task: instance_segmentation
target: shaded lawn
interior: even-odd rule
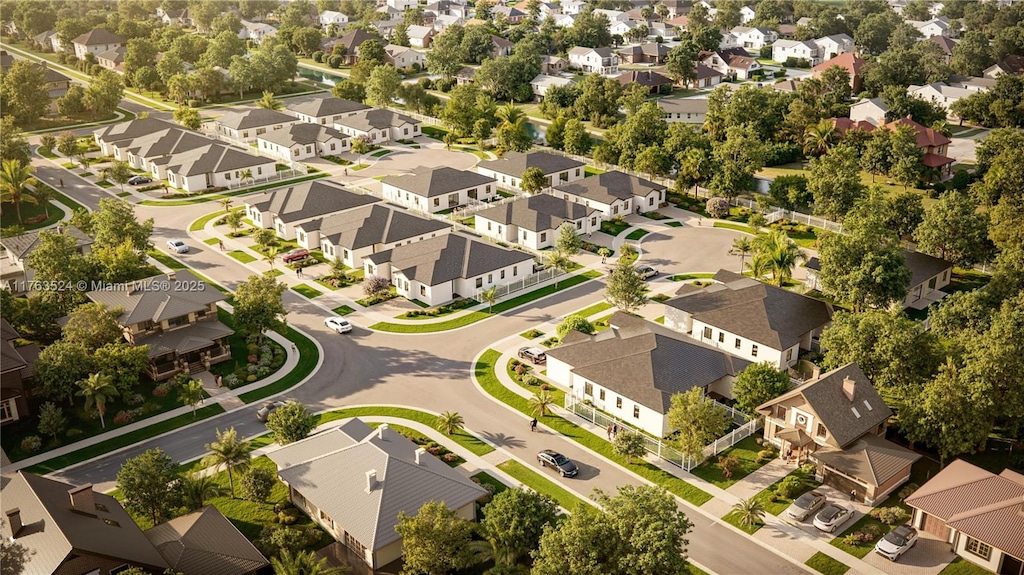
[[[625,222],[617,222],[613,220],[606,220],[601,222],[600,231],[615,237],[632,226]]]
[[[722,228],[729,229],[753,235],[757,235],[757,231],[752,228],[752,227],[740,224],[721,222],[716,222],[714,222],[714,228]]]
[[[529,392],[533,394],[539,394],[542,390],[539,384],[535,386],[528,385],[522,382],[515,371],[515,365],[512,363],[519,360],[514,359],[510,359],[506,367],[507,373],[512,380]],[[565,405],[565,392],[552,384],[548,383],[548,391],[553,399],[555,404],[561,406]],[[532,366],[526,363],[520,363],[526,367],[526,371],[524,375],[532,375],[537,378],[543,383],[547,383],[543,380]]]
[[[2,210],[2,216],[0,216],[0,227],[6,228],[16,226],[28,231],[38,229],[55,224],[65,216],[64,211],[55,205],[48,202],[48,207],[42,202],[34,204],[23,199],[20,205],[22,222],[19,223],[13,202],[3,202],[0,206]],[[30,193],[24,193],[23,197],[33,195]],[[48,209],[49,216],[46,215]]]
[[[496,495],[510,488],[509,486],[493,476],[484,471],[481,471],[471,476],[471,477],[479,480],[481,484],[493,486],[495,495]]]
[[[312,287],[307,284],[301,284],[290,288],[294,291],[306,297],[311,299],[322,295],[322,292]]]
[[[769,462],[759,463],[755,461],[758,452],[765,448],[757,444],[755,434],[743,439],[730,448],[721,452],[717,458],[709,459],[691,471],[695,475],[723,489],[727,488]],[[737,457],[740,463],[733,471],[731,477],[727,478],[718,464],[722,458],[731,455]]]
[[[498,468],[537,492],[550,497],[563,508],[571,512],[575,510],[578,505],[585,505],[584,501],[555,482],[530,468],[515,460],[509,460],[499,464]]]
[[[402,418],[418,422],[436,429],[438,421],[438,416],[421,411],[407,408],[374,406],[364,406],[340,409],[318,415],[318,425],[337,420],[355,417],[391,417]],[[448,437],[474,454],[480,456],[493,452],[494,448],[475,436],[461,429]]]
[[[627,235],[625,239],[628,240],[638,240],[643,237],[649,233],[647,230],[641,229],[637,229]]]
[[[704,279],[711,278],[716,274],[710,273],[694,273],[690,274],[681,274],[669,276],[667,280],[676,282],[697,279]]]
[[[571,315],[579,315],[585,318],[592,316],[612,308],[613,306],[610,302],[602,301],[575,312]]]
[[[954,293],[962,291],[972,291],[980,288],[987,284],[991,279],[990,275],[981,272],[959,268],[954,268],[950,282],[947,286],[942,287],[941,290],[947,293]]]

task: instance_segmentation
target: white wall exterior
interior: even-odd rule
[[[269,125],[240,129],[236,129],[221,125],[216,123],[217,133],[229,138],[247,143],[255,142],[260,135],[279,130],[298,123],[298,119]]]
[[[557,186],[565,183],[583,179],[585,172],[583,165],[572,169],[546,173],[545,175],[548,180],[548,186]],[[520,191],[521,175],[510,176],[478,165],[476,169],[478,173],[496,179],[501,186]]]
[[[325,142],[318,142],[311,144],[294,144],[290,147],[267,141],[260,138],[257,141],[258,147],[261,151],[284,160],[298,161],[321,155],[334,155],[350,151],[348,139],[331,138]]]
[[[570,66],[576,68],[580,69],[585,72],[602,74],[604,75],[616,73],[618,71],[619,61],[618,55],[614,53],[608,58],[602,58],[595,50],[590,50],[583,54],[570,52],[568,58]]]
[[[610,414],[631,425],[658,437],[664,437],[669,431],[666,416],[660,412],[635,402],[629,398],[607,389],[582,377],[570,373],[572,385],[571,393],[579,400],[591,400],[595,407]],[[603,391],[605,400],[599,399]],[[587,394],[589,384],[591,393]]]
[[[555,191],[554,195],[561,197],[563,199],[584,205],[598,210],[604,219],[609,220],[619,215],[629,215],[633,210],[635,198],[620,199],[608,204],[562,191]]]
[[[340,257],[343,263],[353,269],[360,269],[364,267],[364,258],[375,253],[392,249],[398,246],[444,235],[450,232],[450,228],[446,228],[423,235],[404,237],[391,243],[379,243],[354,250],[350,250],[340,245],[332,244],[325,238],[321,237],[319,231],[314,230],[306,234],[299,226],[297,233],[299,245],[308,249],[321,249],[324,255],[329,259]]]
[[[412,209],[430,213],[446,210],[456,206],[470,204],[470,192],[475,191],[476,200],[490,200],[494,198],[496,191],[496,185],[492,183],[466,188],[442,195],[430,198],[418,195],[416,193],[400,189],[391,184],[382,183],[382,195],[384,199]]]
[[[78,59],[85,59],[87,53],[92,53],[94,56],[107,51],[117,49],[123,45],[120,43],[98,44],[88,45],[73,43],[75,54]]]
[[[474,228],[476,233],[501,241],[518,244],[534,250],[538,250],[555,245],[559,231],[558,228],[536,231],[527,230],[515,225],[506,225],[496,221],[490,220],[477,214],[474,223]],[[592,215],[572,221],[580,235],[599,230],[602,219],[597,213]]]
[[[941,288],[949,284],[951,277],[951,268],[950,268],[915,286],[911,286],[902,304],[904,308],[909,307],[923,298],[928,298],[935,299],[934,295],[941,290]]]
[[[806,59],[812,67],[822,63],[822,50],[816,46],[808,42],[797,42],[786,40],[780,40],[773,43],[772,55],[772,59],[777,62],[784,62],[789,58]]]
[[[777,367],[781,368],[793,366],[798,362],[800,343],[786,350],[778,350],[726,331],[692,318],[690,314],[670,306],[666,306],[664,325],[669,328],[687,334],[692,338],[734,356],[754,362],[770,362]],[[706,337],[705,327],[712,331],[710,337]],[[807,347],[811,344],[809,336],[805,338]],[[754,356],[754,346],[757,346],[757,352]]]
[[[337,122],[333,127],[341,132],[354,138],[363,137],[367,138],[372,144],[378,145],[387,143],[393,140],[409,139],[421,135],[419,123],[413,123],[403,122],[402,124],[388,128],[376,129],[376,128],[366,131],[346,126]]]
[[[400,11],[403,11],[407,9],[415,9],[418,5],[418,0],[387,0],[386,5]]]
[[[405,277],[400,270],[394,269],[389,262],[376,266],[370,261],[364,261],[365,276],[376,275],[388,278],[395,287],[397,292],[408,299],[417,299],[431,306],[442,305],[455,299],[454,294],[458,294],[462,297],[471,297],[480,289],[485,289],[497,285],[503,285],[530,274],[532,270],[532,260],[526,260],[519,263],[501,268],[470,278],[460,278],[432,286]],[[479,278],[480,285],[476,286]]]
[[[320,13],[319,18],[321,25],[325,28],[329,27],[332,24],[343,25],[348,23],[348,16],[344,13],[333,11],[327,11]]]
[[[166,170],[161,166],[156,169],[156,177],[167,180],[173,186],[189,192],[201,191],[209,187],[227,187],[242,180],[241,173],[245,170],[234,170],[196,175],[185,177]],[[276,173],[275,160],[263,158],[266,162],[261,165],[257,165],[247,169],[251,170],[253,178],[257,178]]]

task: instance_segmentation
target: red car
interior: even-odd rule
[[[282,255],[282,261],[287,264],[292,262],[299,261],[303,260],[309,257],[309,253],[308,249],[302,248],[298,248],[289,251]]]

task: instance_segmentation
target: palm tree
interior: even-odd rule
[[[233,203],[233,199],[229,197],[226,197],[219,200],[219,203],[223,206],[225,213],[229,212],[230,207]]]
[[[233,478],[233,467],[242,472],[249,467],[251,458],[249,441],[239,439],[236,431],[233,427],[224,431],[216,430],[217,441],[205,445],[205,448],[211,452],[202,459],[202,466],[212,466],[216,470],[223,466],[227,470],[231,495],[234,499]]]
[[[548,390],[541,390],[533,395],[529,400],[529,405],[533,414],[539,417],[543,417],[549,413],[555,404],[554,398]]]
[[[267,91],[262,92],[262,98],[255,103],[256,106],[262,108],[270,110],[280,110],[284,105],[281,101],[274,98],[273,92]]]
[[[525,120],[525,113],[511,102],[509,102],[496,110],[495,114],[496,118],[500,121],[500,125],[510,125],[514,126]]]
[[[482,291],[481,291],[478,297],[485,302],[489,304],[489,314],[493,308],[493,304],[497,299],[497,285],[490,288]]]
[[[765,254],[754,251],[751,260],[746,265],[753,278],[758,279],[762,278],[769,273],[770,269],[769,262]]]
[[[251,169],[245,169],[240,172],[240,176],[242,183],[247,182],[251,184],[254,179],[253,174]]]
[[[186,507],[193,511],[197,510],[205,506],[208,500],[226,495],[226,491],[215,481],[213,476],[208,474],[194,473],[189,473],[181,478],[179,482],[179,487]]]
[[[563,253],[559,250],[556,249],[548,253],[547,258],[549,264],[553,267],[560,271],[567,271],[573,262]],[[555,289],[558,289],[558,277],[556,274],[555,279]]]
[[[750,239],[746,236],[742,236],[734,239],[731,250],[729,252],[730,255],[740,255],[741,259],[740,272],[742,273],[744,266],[744,261],[746,256],[752,252],[752,244]]]
[[[35,168],[29,164],[22,165],[20,161],[14,159],[4,160],[0,166],[0,202],[13,202],[16,212],[18,223],[23,223],[20,209],[22,201],[27,201],[36,205],[39,201],[29,193],[27,186],[39,184],[32,174]]]
[[[327,559],[318,557],[315,553],[309,550],[300,551],[294,554],[290,550],[286,549],[281,551],[279,555],[271,558],[271,565],[276,575],[340,575],[350,572],[351,568],[346,566],[340,567],[327,567]]]
[[[88,378],[79,382],[81,388],[77,394],[85,397],[85,410],[88,411],[95,405],[101,421],[101,427],[105,429],[105,424],[104,417],[107,401],[120,395],[114,384],[112,376],[102,373],[90,374]]]
[[[794,266],[805,258],[797,245],[788,236],[784,230],[776,230],[770,233],[759,236],[752,242],[755,254],[763,255],[767,262],[768,269],[772,276],[773,283],[779,286],[792,277],[792,270]]]
[[[819,156],[827,153],[835,141],[837,133],[835,126],[831,120],[825,119],[816,124],[807,127],[804,136],[804,146],[803,150],[805,154]]]
[[[48,210],[50,203],[50,201],[53,197],[53,190],[47,185],[36,185],[32,193],[32,194],[37,202],[42,204],[45,216],[48,220],[49,216]]]
[[[184,405],[191,406],[193,410],[193,418],[195,418],[197,406],[201,403],[204,398],[204,390],[201,382],[191,379],[185,384],[179,387],[178,394],[179,398]]]
[[[709,165],[709,161],[707,155],[704,150],[696,147],[689,149],[682,161],[680,168],[680,175],[688,181],[693,183],[694,189],[694,198],[696,198],[698,189],[700,182],[704,180]]]
[[[446,411],[438,416],[436,428],[447,435],[450,435],[464,428],[464,419],[458,412]]]
[[[761,522],[766,512],[763,504],[760,500],[753,498],[741,499],[732,506],[733,511],[738,517],[741,523],[746,526],[752,526]]]
[[[269,264],[271,270],[273,270],[278,252],[278,247],[268,247],[266,253],[264,260]]]

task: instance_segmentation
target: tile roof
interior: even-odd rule
[[[555,187],[554,190],[585,198],[607,204],[635,196],[645,196],[656,190],[664,190],[665,187],[642,178],[617,171],[610,171],[604,173],[588,177]]]
[[[666,413],[671,403],[671,396],[677,393],[684,393],[696,387],[703,388],[725,377],[737,375],[750,362],[729,355],[709,346],[681,336],[655,323],[618,311],[608,320],[611,328],[594,335],[587,335],[576,332],[564,339],[562,345],[548,351],[547,355],[569,365],[571,372],[660,413]]]
[[[0,245],[9,252],[17,259],[24,259],[34,250],[41,245],[40,233],[44,232],[52,234],[64,233],[74,239],[76,247],[80,247],[93,244],[93,240],[78,228],[69,225],[55,229],[39,230],[15,236],[0,238]]]
[[[401,246],[366,257],[374,264],[389,262],[393,269],[399,270],[408,280],[415,280],[430,286],[437,285],[460,278],[468,279],[512,265],[532,260],[533,256],[525,252],[505,249],[490,243],[453,233]]]
[[[334,128],[318,124],[301,122],[276,130],[261,134],[258,139],[285,146],[290,147],[296,144],[307,145],[322,142],[326,142],[331,139],[346,140],[351,137]]]
[[[216,123],[223,126],[234,129],[243,129],[260,127],[277,124],[293,122],[296,121],[294,117],[275,110],[253,107],[255,108],[243,108],[230,111],[216,118]]]
[[[329,96],[312,96],[305,98],[289,99],[285,101],[285,109],[297,113],[313,117],[324,117],[370,109],[369,106],[357,102]]]
[[[934,129],[926,127],[914,121],[908,117],[907,117],[883,124],[888,129],[894,131],[901,126],[909,126],[916,134],[916,143],[918,148],[935,147],[947,145],[951,143],[950,139]]]
[[[814,451],[814,457],[845,474],[855,477],[876,486],[883,485],[921,457],[922,455],[873,434],[867,433],[845,449],[826,448]]]
[[[485,490],[429,453],[422,453],[417,464],[417,445],[386,426],[373,430],[357,419],[345,426],[322,432],[304,440],[283,447],[268,456],[278,465],[280,477],[368,549],[376,550],[401,539],[395,530],[399,513],[414,514],[428,501],[444,502],[449,508],[458,509],[486,495]],[[376,471],[376,485],[369,491],[367,474]]]
[[[485,161],[478,163],[478,167],[517,178],[521,178],[526,169],[532,167],[540,168],[546,175],[584,166],[581,162],[562,156],[545,152],[508,152],[500,159]]]
[[[385,109],[369,109],[367,110],[362,110],[352,115],[335,120],[335,126],[340,125],[366,132],[375,129],[380,130],[395,127],[399,127],[405,124],[410,124],[419,125],[420,121],[401,113]]]
[[[130,326],[147,320],[155,322],[176,318],[189,313],[202,311],[213,303],[225,300],[224,295],[188,270],[173,271],[174,279],[170,279],[168,274],[162,274],[123,284],[115,284],[112,288],[91,291],[86,294],[91,301],[104,304],[109,309],[121,308],[122,312],[117,321],[123,326]]]
[[[546,194],[536,194],[526,198],[520,199],[477,212],[476,216],[506,225],[512,225],[536,232],[557,229],[563,222],[580,220],[597,211],[595,208],[589,208],[581,204]]]
[[[387,244],[449,229],[450,225],[440,221],[416,216],[408,212],[378,203],[357,208],[309,222],[309,228],[319,229],[321,237],[336,245],[353,250],[380,244]],[[301,225],[303,229],[307,229],[307,225]]]
[[[391,185],[401,190],[410,192],[422,197],[428,198],[442,195],[476,186],[482,186],[496,183],[493,178],[474,172],[447,167],[441,167],[427,170],[421,170],[416,173],[405,175],[392,175],[386,177],[381,181],[385,184]]]
[[[299,221],[374,203],[381,200],[372,196],[351,191],[333,182],[321,180],[313,180],[274,190],[249,198],[246,203],[262,212],[270,212],[286,223]]]
[[[80,44],[88,46],[94,45],[124,43],[125,39],[102,28],[97,28],[88,32],[81,34],[72,41],[73,44]]]
[[[838,132],[843,135],[850,130],[860,130],[866,132],[870,132],[877,128],[875,125],[865,120],[854,121],[849,118],[832,118],[833,124]]]
[[[166,560],[173,571],[192,574],[245,575],[256,571],[268,565],[269,561],[214,507],[208,506],[195,512],[179,517],[149,529],[143,533]]]
[[[854,54],[846,52],[839,55],[818,65],[813,68],[813,72],[823,72],[833,66],[838,66],[844,69],[849,73],[851,77],[856,76],[861,74],[863,67],[867,61],[859,57]]]

